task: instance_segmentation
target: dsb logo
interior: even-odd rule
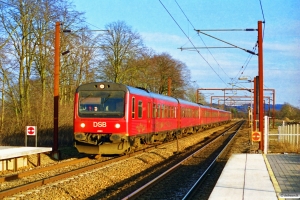
[[[93,127],[106,127],[106,122],[93,122]]]

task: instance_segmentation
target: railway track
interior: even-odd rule
[[[187,157],[175,165],[169,168],[161,174],[141,187],[137,189],[130,194],[124,197],[123,200],[128,199],[193,199],[194,197],[195,189],[199,187],[199,186],[208,174],[218,158],[234,136],[236,132],[240,129],[243,124],[243,121],[230,128],[222,133],[211,141],[206,144],[198,150]]]
[[[110,164],[130,158],[134,158],[144,153],[150,152],[156,149],[158,150],[167,148],[166,145],[170,145],[167,142],[166,144],[156,145],[128,155],[111,159],[105,161],[93,160],[86,158],[79,159],[75,161],[66,162],[59,165],[55,165],[19,174],[6,177],[1,177],[0,181],[1,182],[0,198],[2,198],[13,195],[19,193],[22,199],[24,195],[24,191],[30,190],[34,192],[39,191],[35,188],[42,186],[54,184],[65,183],[65,181],[74,182],[74,176],[84,177],[95,172],[92,171],[100,168],[104,166],[109,166]],[[8,185],[16,181],[21,181],[21,184],[15,187],[8,187],[5,189],[3,189],[3,184]],[[34,176],[40,176],[40,180],[30,181],[26,178],[23,182],[24,177],[31,177]],[[51,174],[51,171],[55,169],[62,172],[56,172],[51,175],[44,175],[44,173]],[[84,164],[88,166],[79,166],[81,164],[90,162],[90,164]],[[179,141],[174,141],[169,143],[175,143]],[[78,166],[73,168],[69,166]],[[178,152],[174,152],[175,156]],[[210,139],[205,138],[205,141]],[[32,193],[28,192],[29,196]],[[65,170],[60,170],[65,168]],[[96,194],[97,199],[98,194]]]

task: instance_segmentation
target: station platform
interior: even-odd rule
[[[20,167],[22,167],[27,166],[28,162],[27,155],[37,154],[38,158],[37,165],[40,165],[40,153],[43,153],[52,151],[52,148],[48,147],[27,147],[7,146],[0,146],[0,171],[9,170],[16,170]]]
[[[293,199],[300,199],[300,154],[275,154],[271,155],[253,154],[234,154],[228,161],[218,181],[209,198],[209,200],[218,200],[222,199],[239,200],[260,200]]]

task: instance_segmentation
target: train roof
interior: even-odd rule
[[[158,99],[163,100],[174,102],[179,102],[173,97],[167,96],[160,94],[155,93],[147,91],[146,89],[131,87],[132,86],[127,86],[128,89],[131,94],[134,94],[147,96]]]
[[[176,103],[179,102],[180,104],[184,104],[194,106],[196,106],[208,109],[217,110],[226,112],[230,112],[229,111],[219,110],[221,109],[214,108],[207,106],[206,106],[185,100],[163,95],[161,94],[154,93],[142,88],[138,88],[130,86],[125,85],[120,83],[108,82],[90,82],[92,83],[88,83],[80,85],[76,90],[76,92],[80,91],[81,90],[99,90],[101,84],[102,84],[106,87],[112,90],[119,90],[128,91],[132,94],[140,95],[154,98],[169,101]]]
[[[77,87],[76,92],[83,90],[100,90],[101,88],[100,84],[101,85],[104,85],[105,88],[108,88],[112,90],[123,90],[125,91],[127,87],[125,85],[117,83],[109,82],[93,82],[89,83],[83,84]]]

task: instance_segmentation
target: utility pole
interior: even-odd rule
[[[262,21],[258,21],[258,64],[259,88],[259,130],[261,133],[261,140],[259,146],[259,148],[262,152],[264,149],[264,119],[263,114],[264,116],[263,109],[264,111],[263,95],[264,97],[263,90],[263,36]]]
[[[52,153],[52,157],[58,160],[59,160],[58,141],[58,125],[59,105],[59,80],[60,60],[60,22],[56,22],[55,31],[55,35],[54,58],[54,125],[53,142]]]
[[[168,81],[168,96],[171,96],[171,88],[172,80],[169,76]]]

